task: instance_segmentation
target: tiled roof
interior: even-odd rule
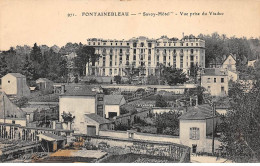
[[[198,105],[200,106],[188,107],[188,111],[179,117],[179,119],[184,120],[203,120],[208,119],[213,117],[213,114],[211,106],[207,105]]]
[[[15,77],[24,77],[25,79],[25,76],[19,73],[7,73]]]
[[[93,87],[85,85],[66,85],[65,88],[65,94],[62,95],[65,96],[92,96],[96,95],[96,92],[92,91],[92,89]]]
[[[92,113],[93,114],[85,114],[85,116],[95,121],[100,124],[105,124],[110,123],[112,122],[96,114]]]
[[[214,76],[227,76],[228,74],[228,72],[220,68],[205,68],[204,71],[205,72],[201,75]]]
[[[106,105],[119,105],[122,99],[123,99],[123,95],[105,95],[104,97],[104,101]]]

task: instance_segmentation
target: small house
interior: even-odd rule
[[[105,114],[105,118],[112,118],[116,116],[119,116],[120,114],[120,106],[124,105],[126,102],[126,101],[123,95],[105,95],[104,98]]]
[[[50,94],[53,90],[53,81],[50,80],[46,78],[40,78],[36,80],[37,88],[40,90],[44,91],[48,91]]]
[[[3,91],[8,95],[13,95],[18,97],[29,96],[30,94],[30,90],[28,86],[27,85],[26,81],[26,77],[23,75],[19,73],[9,73],[2,77],[2,91]]]

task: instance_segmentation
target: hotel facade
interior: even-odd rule
[[[86,71],[86,75],[105,76],[114,76],[118,75],[122,76],[126,76],[128,69],[133,68],[138,68],[143,70],[138,74],[144,76],[153,75],[158,75],[160,68],[160,63],[168,67],[173,67],[183,69],[183,71],[189,74],[190,67],[193,65],[197,65],[201,68],[205,68],[205,41],[198,38],[184,38],[180,40],[172,40],[165,36],[158,39],[150,39],[146,37],[141,36],[137,38],[132,38],[129,40],[109,40],[93,38],[87,39],[87,45],[95,47],[95,53],[101,56],[95,64],[87,64]]]

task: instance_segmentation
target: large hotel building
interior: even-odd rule
[[[111,40],[99,39],[95,38],[87,39],[87,45],[95,47],[96,54],[100,55],[99,59],[93,67],[92,64],[87,64],[86,71],[86,75],[107,76],[114,76],[118,75],[125,76],[127,72],[125,71],[132,66],[136,68],[142,67],[142,76],[154,75],[158,75],[160,63],[166,66],[170,66],[182,69],[188,74],[191,66],[196,65],[202,68],[205,68],[205,41],[198,38],[184,38],[180,40],[172,40],[165,36],[158,39],[151,39],[142,36],[137,38],[133,38],[129,40]]]

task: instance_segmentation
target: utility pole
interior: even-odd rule
[[[4,95],[5,93],[3,91],[3,105],[4,117],[4,125],[6,123],[6,119],[5,110],[5,106]]]
[[[215,120],[214,121],[215,115],[215,104],[213,101],[212,106],[213,111],[213,115],[212,122],[213,120],[212,131],[212,155],[214,155],[214,136],[215,132],[214,128],[215,124],[214,126]]]

